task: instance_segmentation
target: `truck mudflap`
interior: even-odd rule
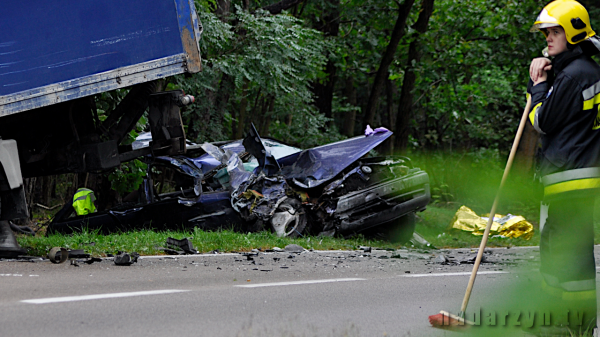
[[[6,140],[0,139],[0,220],[9,220],[23,218],[27,218],[29,214],[27,208],[25,194],[23,186],[23,179],[21,173],[19,157],[17,148],[17,144],[15,140]]]
[[[15,140],[4,140],[0,138],[0,165],[3,169],[10,189],[15,189],[19,187],[23,184],[23,179],[21,173],[17,144]],[[0,173],[0,180],[2,177]]]
[[[0,139],[0,258],[13,258],[19,255],[23,255],[27,252],[19,246],[10,227],[8,220],[23,218],[29,217],[23,185],[23,179],[21,173],[16,141],[14,140],[4,140]]]

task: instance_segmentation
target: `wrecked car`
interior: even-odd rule
[[[350,236],[359,233],[381,235],[395,241],[406,241],[411,238],[415,227],[415,213],[425,209],[430,199],[429,178],[426,172],[414,166],[409,158],[400,156],[369,156],[370,152],[393,134],[387,129],[378,129],[366,136],[360,136],[305,150],[290,146],[274,139],[262,139],[253,126],[244,140],[188,146],[187,156],[145,158],[148,164],[148,174],[137,193],[137,203],[125,204],[110,210],[77,217],[54,219],[48,228],[48,232],[70,233],[85,228],[102,232],[147,228],[159,230],[200,228],[204,230],[231,229],[242,231],[272,230],[279,236],[297,237],[305,234]]]

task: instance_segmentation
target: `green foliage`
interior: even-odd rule
[[[431,197],[432,201],[430,201],[434,204],[440,204],[452,202],[454,199],[454,197],[449,191],[450,186],[444,183],[443,183],[436,187],[432,187],[431,190]]]
[[[303,27],[301,21],[289,15],[271,15],[267,12],[259,10],[252,14],[236,6],[235,12],[230,19],[225,22],[212,13],[199,11],[199,17],[205,27],[201,47],[204,63],[204,71],[189,78],[179,76],[175,78],[175,83],[187,92],[196,96],[197,102],[193,107],[184,112],[184,118],[188,123],[188,133],[191,139],[199,141],[228,139],[232,137],[230,123],[238,123],[240,105],[244,99],[247,105],[248,121],[266,125],[265,132],[269,133],[270,122],[281,123],[285,118],[314,113],[310,83],[318,77],[325,60],[322,50],[327,46],[321,34],[315,30]],[[229,97],[223,111],[218,111],[218,104],[225,97]]]
[[[337,141],[343,139],[334,127],[327,127],[326,123],[330,120],[319,113],[309,110],[301,114],[297,114],[290,125],[276,120],[271,126],[271,136],[277,139],[281,139],[286,140],[289,144],[297,146],[301,148],[309,148]]]
[[[101,94],[96,95],[96,106],[98,114],[100,121],[104,121],[109,114],[114,111],[123,98],[126,96],[129,91],[128,89],[117,89],[112,91],[100,93]]]
[[[121,194],[127,193],[138,189],[143,180],[146,175],[147,165],[139,160],[135,160],[121,164],[119,167],[114,169],[113,172],[108,175],[108,178],[111,183],[111,188]]]
[[[420,63],[413,65],[417,74],[417,97],[422,97],[417,103],[417,111],[412,133],[419,146],[444,149],[485,147],[503,149],[509,148],[514,129],[520,119],[528,76],[528,64],[533,57],[541,56],[544,40],[537,35],[529,33],[523,27],[528,27],[540,8],[536,1],[523,1],[505,0],[501,1],[481,0],[460,1],[438,0],[427,32],[423,37],[423,57]]]

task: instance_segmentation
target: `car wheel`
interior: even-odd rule
[[[405,243],[409,241],[413,236],[415,230],[416,224],[416,216],[414,212],[412,212],[399,218],[377,227],[376,231],[387,240],[394,243]]]
[[[270,222],[275,233],[280,237],[286,237],[295,238],[301,236],[307,224],[306,216],[300,202],[294,199],[288,198],[279,205]]]

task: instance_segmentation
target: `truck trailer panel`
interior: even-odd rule
[[[133,0],[102,0],[98,1],[47,1],[8,2],[3,8],[0,23],[0,117],[45,106],[186,72],[193,73],[200,71],[201,61],[198,43],[201,31],[192,0],[159,0],[155,1]]]

